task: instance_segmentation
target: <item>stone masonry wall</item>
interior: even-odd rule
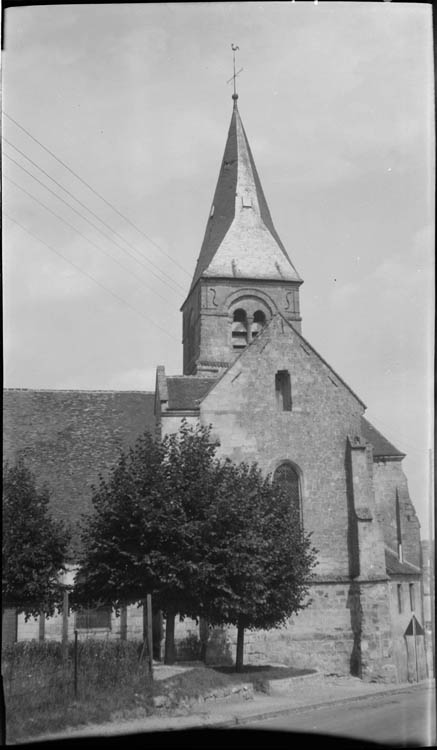
[[[78,630],[79,639],[94,638],[109,640],[117,640],[121,638],[121,617],[113,612],[111,613],[111,628],[93,628],[88,630],[82,629]],[[127,628],[126,637],[130,640],[143,640],[143,618],[142,607],[132,605],[127,607]],[[40,626],[39,618],[32,617],[26,621],[24,614],[19,614],[17,626],[17,640],[39,640]],[[62,633],[63,618],[61,613],[56,613],[51,617],[46,617],[44,623],[44,640],[62,641]],[[74,612],[70,612],[68,619],[68,639],[73,641],[76,625],[76,616]]]
[[[391,581],[389,586],[390,600],[390,609],[392,625],[392,638],[393,660],[396,670],[398,682],[415,681],[425,679],[427,675],[426,645],[423,636],[417,636],[415,644],[413,636],[404,636],[413,614],[412,602],[414,606],[417,619],[423,624],[420,609],[421,597],[419,580],[404,581],[400,578]],[[413,603],[410,598],[410,586],[413,586]]]
[[[388,581],[355,583],[352,588],[354,592],[353,617],[353,627],[356,640],[355,645],[352,672],[366,681],[396,682],[396,672],[393,660],[392,625],[391,619]]]
[[[240,306],[245,309],[249,301],[253,302],[254,308],[262,310],[268,320],[278,311],[300,331],[299,288],[295,282],[287,282],[281,283],[258,280],[255,287],[253,282],[238,279],[232,280],[202,279],[184,304],[183,313],[184,374],[194,373],[197,359],[203,362],[230,363],[238,355],[232,350],[230,309]]]
[[[349,596],[349,582],[333,582],[331,583],[316,583],[311,586],[309,597],[310,606],[290,618],[284,627],[269,630],[245,631],[244,660],[245,664],[284,664],[300,668],[311,668],[327,673],[349,674],[353,642]],[[208,664],[235,664],[237,633],[236,627],[229,626],[224,628],[213,628],[209,630],[206,658]],[[176,621],[175,636],[178,652],[181,645],[199,636],[199,626],[188,618],[181,623]]]
[[[377,514],[383,528],[385,542],[393,551],[397,552],[396,498],[396,490],[399,498],[403,558],[420,568],[421,563],[420,556],[420,524],[409,495],[408,484],[400,461],[379,461],[374,463],[374,483]]]
[[[205,424],[213,423],[214,435],[220,440],[219,453],[236,461],[256,461],[265,472],[273,472],[282,461],[291,461],[297,468],[301,480],[302,514],[304,529],[313,533],[313,543],[319,551],[319,565],[315,572],[319,575],[349,575],[348,522],[348,508],[345,463],[347,434],[359,431],[359,421],[363,408],[359,402],[323,362],[281,318],[276,317],[257,339],[245,350],[204,399],[201,405],[201,421]],[[275,384],[275,372],[285,369],[290,372],[292,393],[292,411],[280,411],[276,403]]]

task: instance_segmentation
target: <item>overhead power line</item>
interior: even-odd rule
[[[57,250],[40,238],[11,216],[7,212],[3,211],[4,215],[23,230],[66,262],[88,278],[116,299],[121,302],[149,323],[153,325],[175,341],[179,343],[175,337],[167,330],[156,323],[150,318],[144,314],[120,296],[115,293],[99,281],[91,274],[72,261],[68,259]]]
[[[62,160],[52,151],[35,137],[15,119],[3,110],[4,115],[32,139],[36,143],[55,159],[66,169],[118,215],[138,232],[149,242],[153,245],[169,259],[191,279],[190,275],[183,266],[182,266],[157,243],[120,211],[95,189]]]
[[[81,201],[72,193],[29,157],[26,154],[5,138],[2,139],[4,141],[53,182],[62,190],[106,227],[116,236],[118,237],[142,257],[141,251],[137,248],[128,240],[93,211],[84,203]],[[183,292],[184,288],[180,285],[166,273],[160,270],[158,266],[148,259],[144,259],[156,268],[173,283],[180,287]],[[22,166],[14,160],[5,152],[6,156],[20,166]]]
[[[72,211],[85,221],[97,231],[118,247],[124,252],[129,254],[140,266],[147,267],[141,261],[130,253],[118,242],[103,231],[93,222],[76,209],[67,201],[46,185],[22,165],[8,154],[4,153],[4,156],[15,164],[35,181],[43,187],[50,193],[63,203]],[[147,269],[160,283],[164,283],[175,292],[180,294],[180,291],[175,287],[178,286],[180,290],[184,291],[180,285],[170,279],[170,283],[164,279],[160,278],[154,271]],[[153,263],[141,255],[141,258],[154,267],[157,267]]]
[[[73,225],[41,201],[35,196],[9,177],[5,175],[5,179],[21,191],[31,198],[38,204],[79,235],[87,242],[98,250],[136,279],[144,288],[153,293],[168,305],[168,300],[156,291],[153,287],[148,285],[141,279],[130,269],[123,265],[118,260],[114,258],[106,251],[81,232]]]

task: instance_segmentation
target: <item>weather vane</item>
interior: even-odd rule
[[[240,48],[232,43],[231,48],[233,52],[233,76],[226,82],[229,83],[233,81],[234,90],[233,97],[234,101],[235,100],[239,97],[238,96],[236,92],[236,77],[243,71],[243,67],[237,72],[236,73],[235,56],[235,52]]]

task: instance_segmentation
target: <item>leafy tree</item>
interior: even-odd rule
[[[83,547],[72,602],[74,607],[86,603],[110,604],[117,609],[123,604],[139,602],[152,592],[155,605],[161,608],[166,616],[166,640],[165,661],[170,664],[174,659],[174,622],[176,614],[195,616],[199,608],[197,596],[196,576],[202,564],[199,534],[207,508],[216,447],[210,442],[210,430],[202,427],[190,428],[185,421],[178,434],[169,436],[157,443],[147,432],[127,454],[123,454],[107,480],[102,477],[93,497],[94,513],[85,519],[82,536]]]
[[[162,609],[166,617],[165,662],[174,661],[174,624],[176,615],[207,618],[212,624],[235,624],[239,628],[237,668],[241,668],[244,628],[274,628],[304,606],[307,579],[314,560],[314,553],[285,494],[254,466],[234,465],[229,461],[219,462],[209,428],[190,426],[184,421],[179,432],[156,442],[147,432],[127,454],[123,454],[107,480],[102,478],[93,498],[94,513],[86,519],[82,535],[83,549],[72,602],[76,604],[110,604],[117,609],[123,604],[139,602],[151,592],[155,606]]]
[[[216,485],[219,489],[215,497],[215,507],[210,516],[210,527],[205,539],[204,560],[204,586],[199,595],[202,602],[202,615],[215,625],[232,624],[238,628],[236,669],[241,672],[243,664],[244,629],[269,629],[283,625],[290,616],[307,606],[308,581],[316,558],[316,550],[311,547],[310,535],[304,533],[301,527],[298,511],[292,506],[286,493],[268,477],[264,477],[256,465],[234,465],[227,460],[219,469]]]
[[[28,615],[38,616],[42,610],[48,614],[53,614],[55,608],[61,606],[63,590],[59,576],[65,568],[69,536],[64,525],[51,519],[49,508],[49,495],[47,489],[37,490],[33,476],[21,459],[15,465],[5,464],[3,468],[3,510],[2,517],[3,525],[2,548],[2,608],[14,607]]]

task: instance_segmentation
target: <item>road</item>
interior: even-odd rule
[[[428,686],[421,685],[409,687],[398,693],[371,697],[318,709],[307,709],[260,722],[255,722],[245,726],[252,729],[286,730],[300,732],[313,732],[327,735],[331,734],[384,743],[398,747],[402,747],[410,743],[425,747],[435,745],[436,737],[435,706],[435,690]]]

